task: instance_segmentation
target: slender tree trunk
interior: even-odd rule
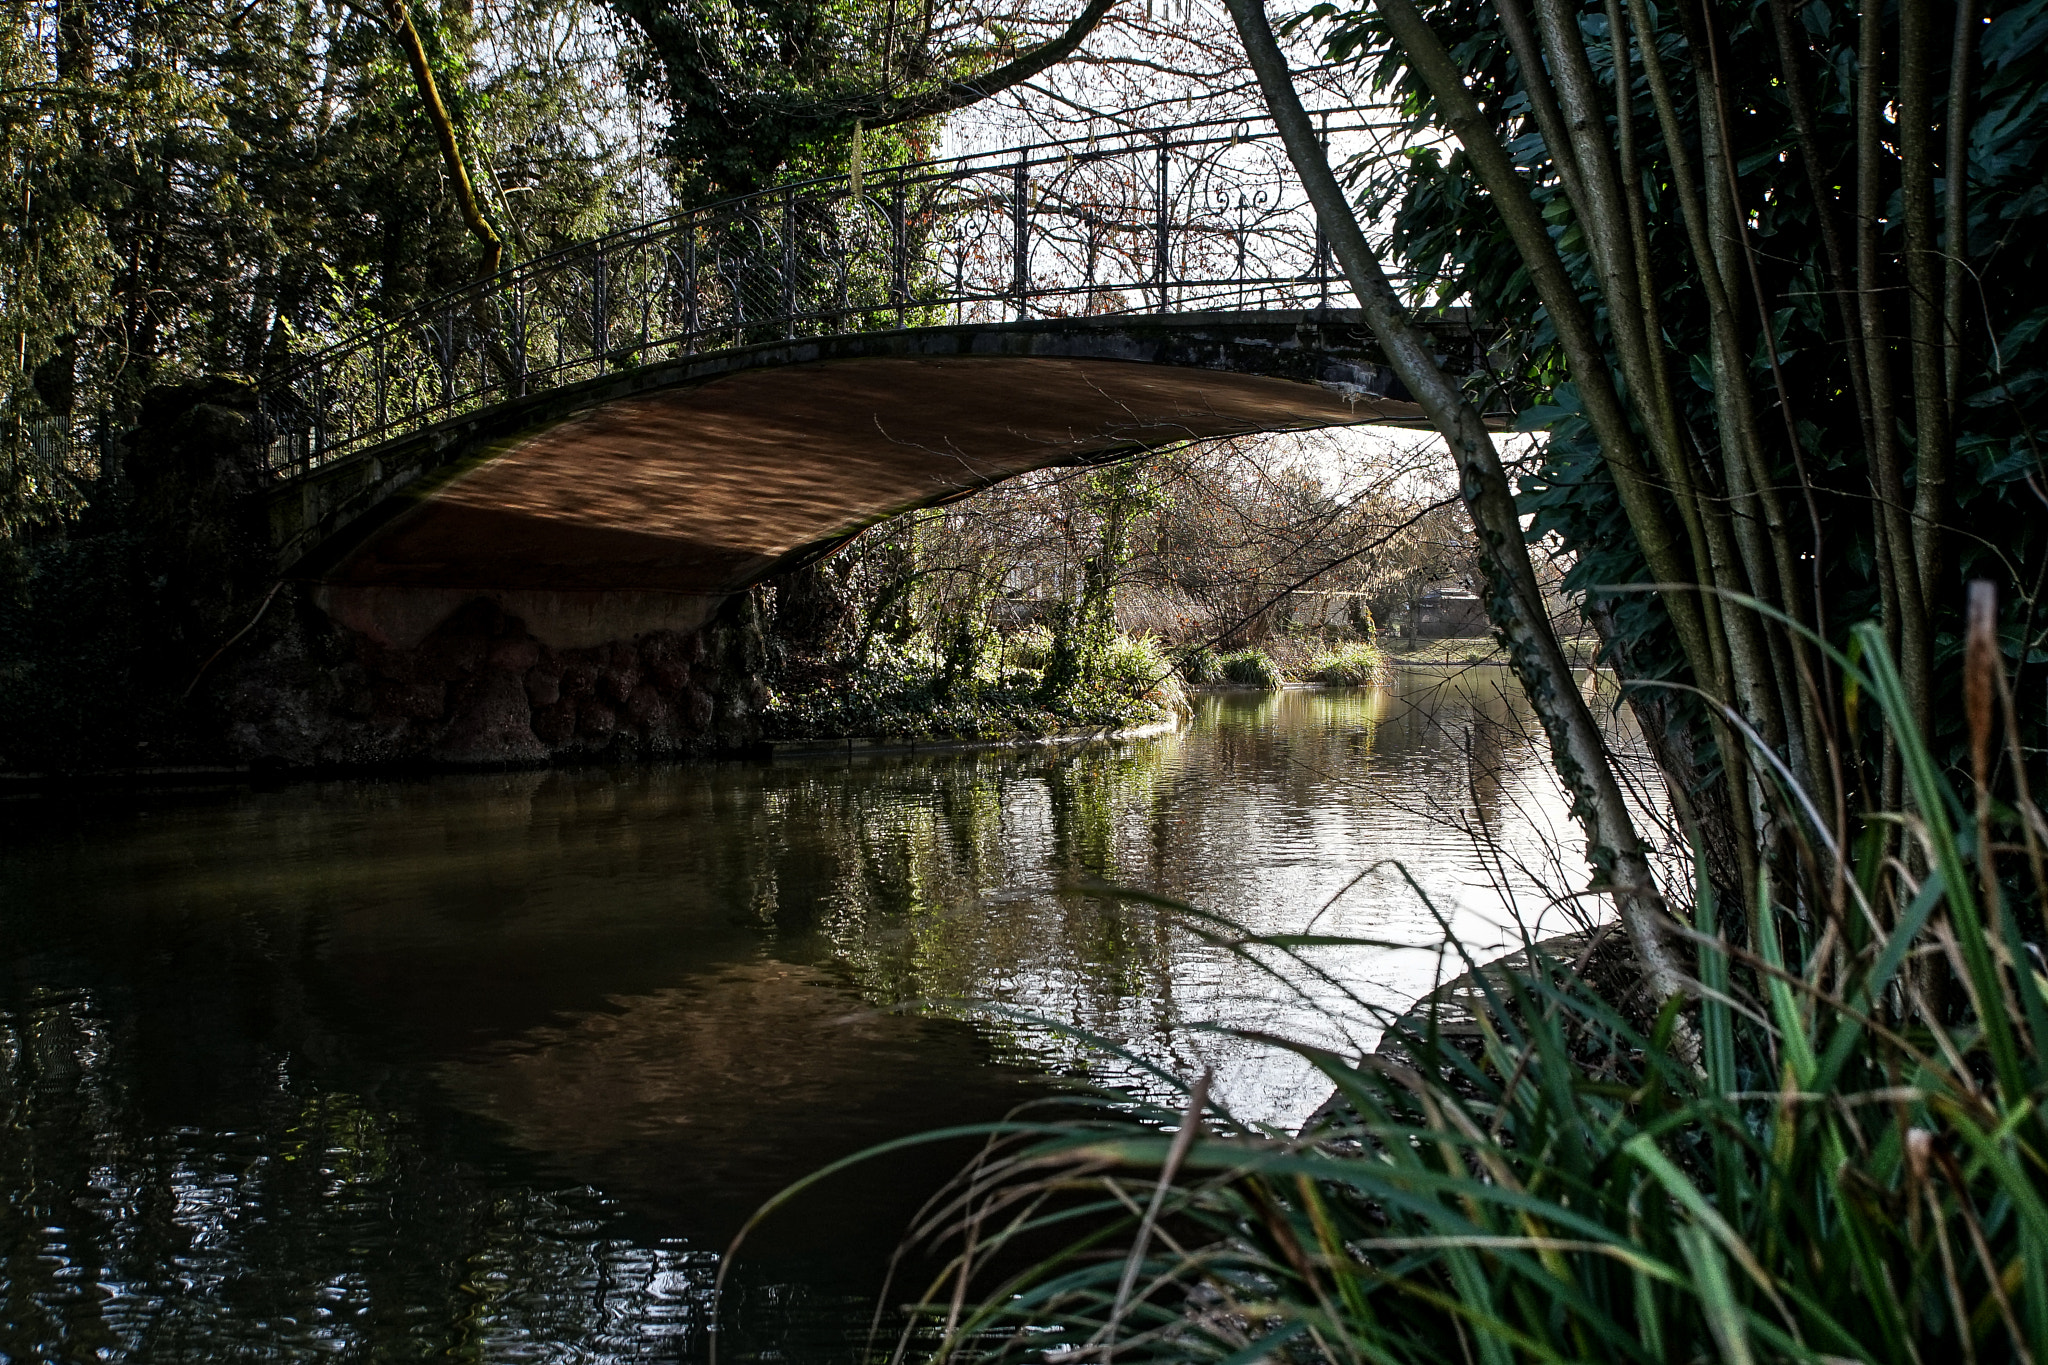
[[[1807,509],[1815,565],[1810,603],[1805,596],[1807,581],[1798,571],[1793,537],[1774,471],[1765,457],[1760,431],[1751,433],[1751,472],[1764,516],[1778,601],[1796,625],[1812,627],[1823,618],[1819,557],[1823,537],[1821,520],[1806,471],[1792,395],[1781,366],[1771,304],[1765,290],[1742,199],[1722,66],[1722,41],[1712,26],[1712,13],[1702,3],[1700,43],[1693,59],[1696,89],[1714,114],[1714,146],[1721,175],[1710,175],[1706,193],[1723,204],[1732,255],[1739,255],[1749,285],[1786,440],[1786,454],[1797,475]],[[1816,697],[1811,688],[1812,653],[1802,634],[1765,626],[1786,727],[1790,764],[1810,792],[1824,791],[1822,724]],[[1730,294],[1740,294],[1732,261],[1728,271]]]
[[[1951,77],[1945,114],[1944,199],[1944,295],[1943,299],[1944,387],[1946,400],[1952,413],[1960,400],[1959,385],[1963,351],[1964,266],[1969,254],[1968,233],[1968,146],[1971,81],[1976,61],[1977,6],[1973,0],[1958,0],[1950,65]]]
[[[1429,341],[1410,321],[1341,189],[1297,92],[1260,0],[1227,0],[1266,101],[1319,219],[1388,362],[1419,401],[1450,448],[1461,475],[1461,488],[1481,544],[1489,610],[1508,646],[1511,661],[1551,741],[1554,764],[1572,798],[1575,814],[1587,832],[1589,859],[1608,882],[1648,987],[1662,1000],[1683,991],[1684,976],[1664,932],[1666,910],[1611,766],[1605,742],[1550,625],[1505,471],[1483,420],[1452,378],[1437,364]]]
[[[1944,357],[1944,308],[1940,297],[1944,272],[1939,261],[1932,153],[1932,107],[1929,70],[1933,32],[1929,0],[1901,0],[1899,14],[1898,134],[1905,227],[1914,423],[1914,466],[1913,547],[1922,604],[1931,614],[1942,590],[1942,522],[1947,510],[1945,490],[1949,440]]]
[[[1889,580],[1884,589],[1888,620],[1915,724],[1924,730],[1929,720],[1927,691],[1930,663],[1925,606],[1915,557],[1910,505],[1904,487],[1879,252],[1879,220],[1884,203],[1882,110],[1885,100],[1882,78],[1883,0],[1863,0],[1856,86],[1857,169],[1855,285],[1861,340],[1871,393],[1875,513],[1880,529],[1880,570]]]
[[[1842,329],[1842,354],[1847,362],[1850,384],[1864,428],[1864,448],[1874,448],[1874,416],[1864,353],[1856,339],[1862,334],[1854,289],[1842,241],[1837,202],[1828,182],[1834,168],[1821,157],[1818,127],[1800,55],[1804,46],[1796,34],[1790,0],[1770,0],[1769,9],[1780,62],[1780,73],[1819,226],[1825,267]]]
[[[467,227],[483,249],[484,262],[479,275],[485,279],[498,273],[503,259],[503,243],[482,211],[474,186],[462,157],[453,122],[439,92],[430,62],[404,0],[384,0],[384,8],[413,75],[418,92],[440,147],[452,189]]]

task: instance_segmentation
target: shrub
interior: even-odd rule
[[[1073,688],[1053,697],[1045,696],[1040,673],[1013,668],[994,679],[946,678],[943,665],[917,652],[897,650],[883,645],[868,666],[808,679],[808,685],[775,695],[763,713],[763,738],[773,742],[807,742],[854,736],[897,741],[1003,739],[1078,730],[1117,729],[1153,722],[1173,704],[1171,696],[1138,696],[1128,689],[1105,684]]]
[[[1190,685],[1204,685],[1218,682],[1222,676],[1220,660],[1215,650],[1206,643],[1199,643],[1176,652],[1176,664],[1183,679]]]
[[[1249,648],[1222,656],[1219,662],[1223,678],[1232,683],[1268,689],[1279,689],[1283,684],[1283,680],[1276,664],[1268,654],[1259,649]]]
[[[1355,686],[1373,685],[1384,680],[1387,668],[1385,657],[1376,644],[1369,640],[1364,640],[1332,650],[1327,650],[1316,655],[1307,666],[1306,677],[1310,680],[1330,685]]]
[[[1033,624],[1008,637],[1004,642],[1003,653],[1004,662],[1013,667],[1042,672],[1050,661],[1054,642],[1052,633],[1045,625]]]
[[[1186,708],[1185,693],[1174,664],[1161,649],[1156,637],[1117,635],[1098,659],[1097,674],[1101,680],[1138,698],[1153,702],[1171,711],[1180,712]]]

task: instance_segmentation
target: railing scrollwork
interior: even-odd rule
[[[1240,120],[1091,137],[864,173],[857,186],[843,176],[784,186],[572,246],[514,267],[382,325],[341,339],[265,378],[262,397],[274,466],[298,472],[485,407],[651,361],[813,335],[1037,317],[1210,310],[1301,310],[1327,305],[1337,284],[1328,248],[1270,125]],[[1382,127],[1357,110],[1330,126],[1336,139]]]

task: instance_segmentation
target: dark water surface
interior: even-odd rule
[[[1224,1098],[1251,1117],[1291,1125],[1322,1097],[1305,1070],[1200,1022],[1371,1040],[1369,1005],[1402,1005],[1440,969],[1434,951],[1356,946],[1321,954],[1341,983],[1292,995],[1164,910],[1091,891],[1102,882],[1156,890],[1269,930],[1303,928],[1425,945],[1440,936],[1431,911],[1385,860],[1397,858],[1463,933],[1503,939],[1501,882],[1527,892],[1530,868],[1576,864],[1559,799],[1490,669],[1449,680],[1407,673],[1397,690],[1206,697],[1183,735],[1088,750],[323,782],[282,788],[20,799],[0,806],[0,1357],[10,1361],[462,1358],[481,1361],[703,1358],[711,1277],[727,1239],[764,1198],[834,1158],[922,1129],[992,1120],[1077,1076],[1147,1087],[1143,1066],[1089,1049],[1071,1029],[1087,1030],[1181,1076],[1214,1064]],[[721,1360],[851,1360],[898,1233],[968,1149],[958,1146],[879,1162],[804,1195],[754,1235],[720,1311]],[[1507,855],[1482,861],[1462,829],[1481,815]]]

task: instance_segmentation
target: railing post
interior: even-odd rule
[[[909,299],[909,277],[906,188],[902,174],[899,170],[894,187],[892,219],[892,286],[899,330],[907,326],[907,306]]]
[[[511,352],[514,364],[514,397],[524,397],[528,389],[529,365],[526,322],[526,304],[523,274],[513,278],[511,321]]]
[[[688,230],[686,257],[685,323],[685,354],[695,354],[697,335],[700,323],[699,306],[697,243],[696,227],[693,221]]]
[[[608,337],[609,311],[607,259],[601,248],[594,256],[593,270],[591,327],[593,358],[599,373],[605,372],[608,367]]]
[[[273,450],[275,424],[270,386],[275,380],[265,379],[260,381],[255,396],[255,429],[257,445],[262,455],[262,462],[266,471],[274,470]],[[97,443],[100,447],[103,469],[107,442],[106,425],[102,419],[98,428]]]
[[[850,278],[852,251],[843,244],[836,254],[837,258],[835,267],[836,283],[834,298],[835,308],[833,316],[832,330],[843,333],[849,330],[851,310]]]
[[[1012,287],[1016,298],[1017,320],[1023,321],[1028,315],[1029,265],[1029,174],[1028,152],[1021,152],[1013,171],[1013,270]]]
[[[326,397],[324,377],[324,366],[319,362],[315,362],[311,375],[310,395],[312,414],[311,432],[306,446],[302,472],[310,472],[318,452],[324,451],[326,443]]]
[[[782,241],[782,305],[785,339],[793,338],[795,334],[795,298],[794,277],[795,263],[794,210],[795,192],[786,189],[783,193],[783,207],[781,233]]]
[[[454,395],[455,359],[454,315],[452,305],[443,309],[437,348],[438,367],[441,373],[441,403],[444,407],[452,404]]]
[[[375,401],[375,429],[381,434],[387,425],[388,373],[384,331],[381,327],[375,335],[373,356]]]
[[[1166,132],[1161,131],[1156,154],[1156,183],[1157,213],[1155,251],[1155,270],[1160,312],[1165,312],[1169,307],[1169,256],[1170,250],[1168,180],[1169,149]]]

